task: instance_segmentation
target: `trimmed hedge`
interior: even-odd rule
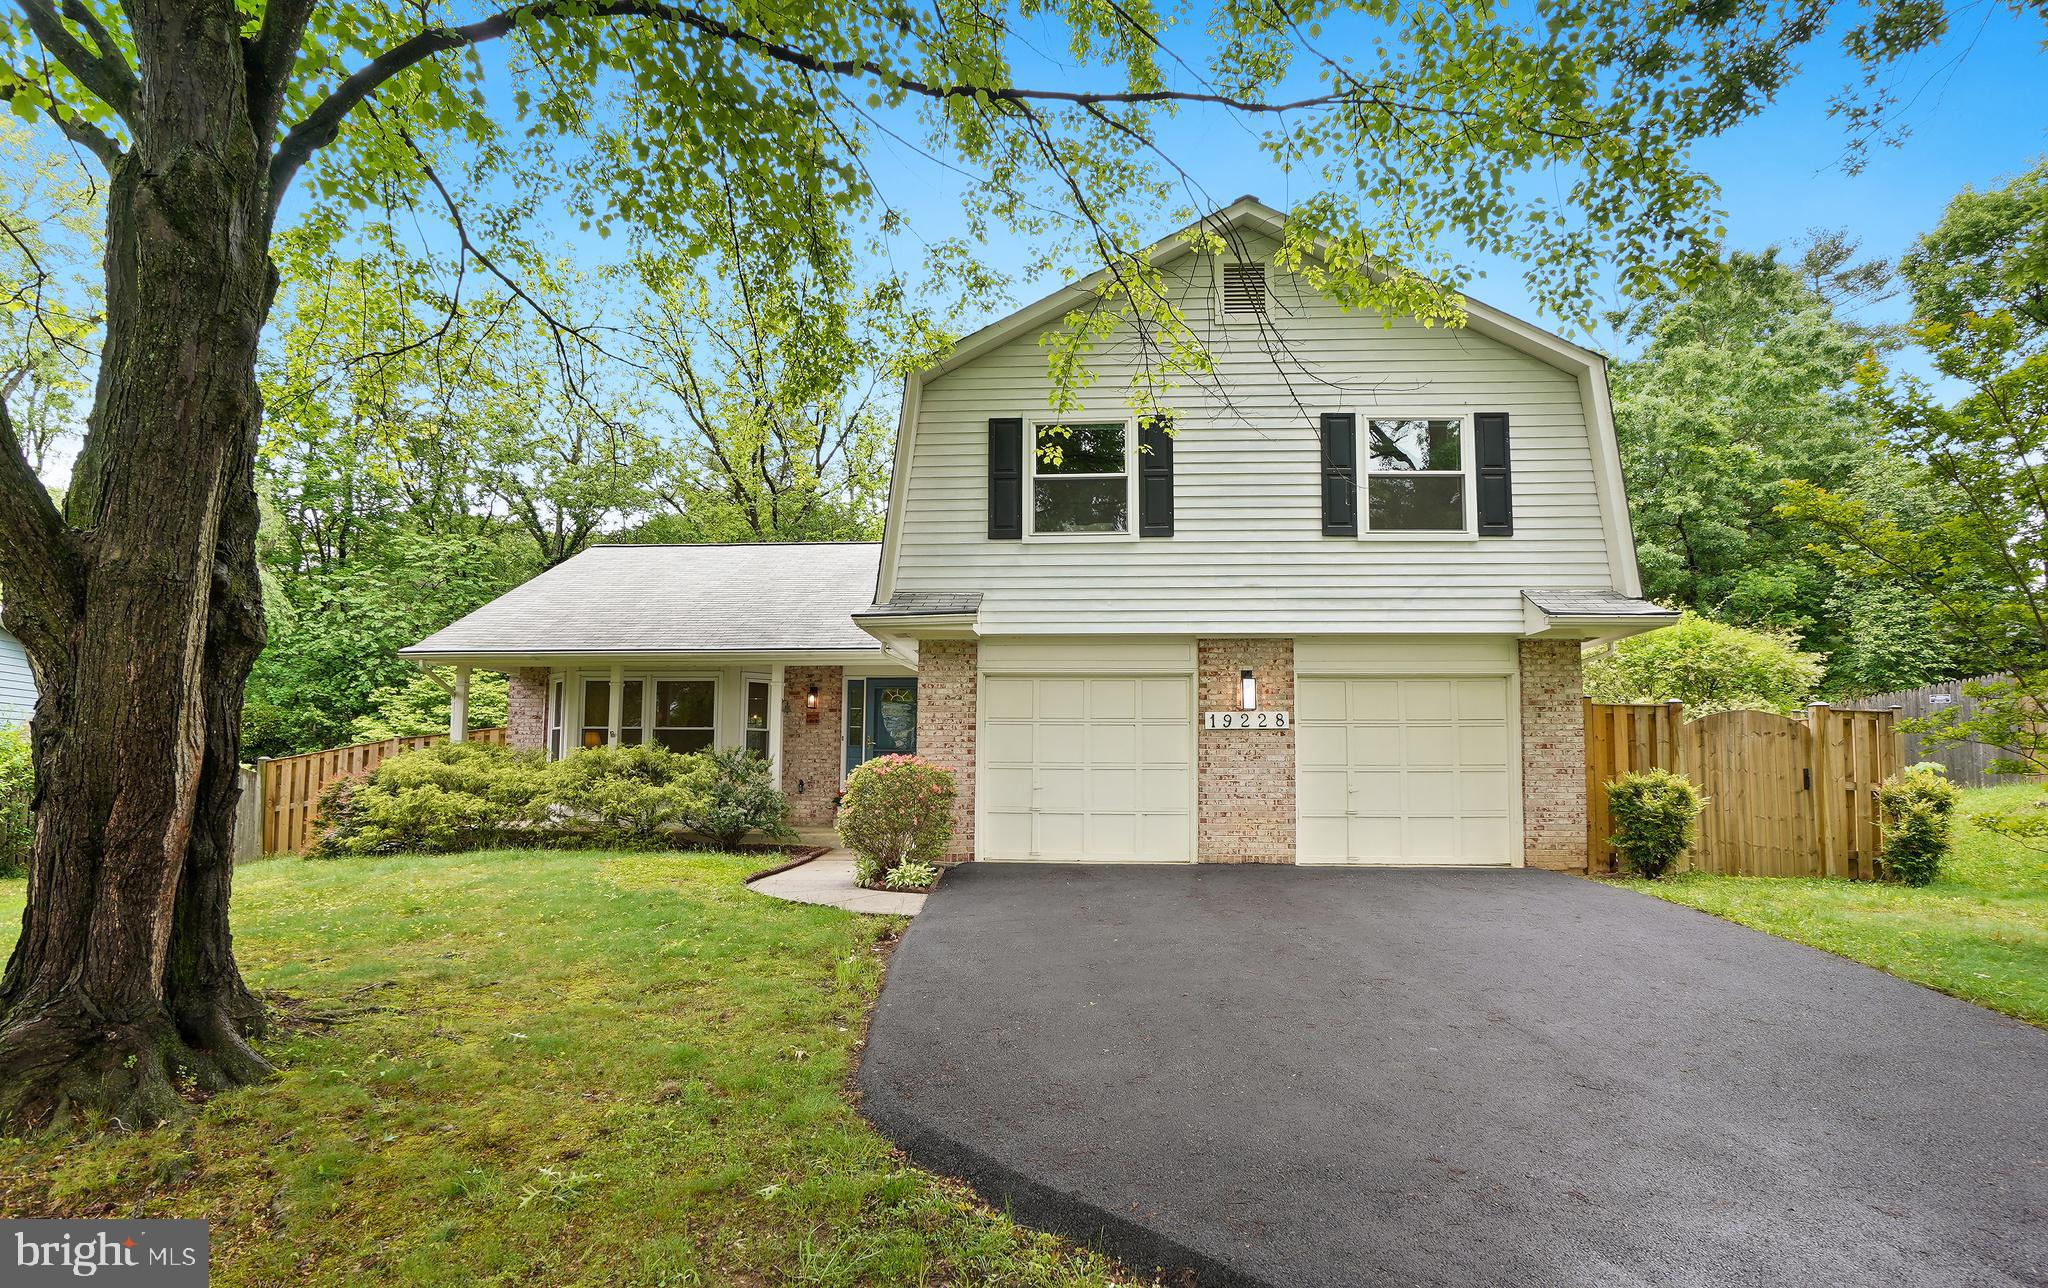
[[[1878,789],[1877,802],[1882,843],[1880,858],[1885,878],[1913,886],[1924,886],[1936,880],[1952,846],[1953,815],[1961,799],[1961,790],[1948,780],[1944,769],[1939,763],[1925,762],[1904,768],[1887,779]]]
[[[1609,842],[1629,872],[1651,879],[1662,877],[1695,842],[1697,819],[1706,804],[1695,785],[1683,777],[1659,768],[1625,775],[1606,784],[1611,821]]]

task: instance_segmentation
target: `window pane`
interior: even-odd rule
[[[655,738],[659,744],[679,753],[692,753],[708,750],[712,743],[712,731],[708,729],[656,729]]]
[[[769,755],[769,738],[766,730],[750,730],[746,733],[744,745],[751,752],[764,758]]]
[[[1371,419],[1369,423],[1369,469],[1376,471],[1461,470],[1460,422],[1452,419]]]
[[[1119,422],[1040,425],[1036,431],[1039,451],[1035,470],[1040,476],[1062,474],[1122,474],[1126,469],[1125,425]]]
[[[1034,531],[1041,533],[1121,533],[1127,530],[1128,490],[1126,478],[1110,479],[1038,479],[1034,486]]]
[[[626,731],[635,731],[636,736],[631,740],[637,743],[637,732],[643,724],[644,681],[633,679],[624,681],[622,686],[623,700],[621,719],[622,736]]]
[[[849,773],[863,761],[865,753],[865,718],[864,705],[865,681],[856,679],[847,681],[845,688],[845,772]]]
[[[769,697],[769,685],[757,681],[748,683],[745,717],[746,729],[750,732],[758,731],[765,734],[768,728],[770,708]]]
[[[713,722],[715,686],[712,680],[661,680],[656,682],[654,723],[658,727],[684,727],[709,729]]]
[[[1405,477],[1379,474],[1367,479],[1369,505],[1368,526],[1371,531],[1463,531],[1465,527],[1464,491],[1465,479],[1463,475],[1422,475]]]

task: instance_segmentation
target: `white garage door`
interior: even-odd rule
[[[989,676],[982,678],[982,725],[978,740],[979,848],[982,858],[1120,862],[1186,862],[1194,858],[1192,682],[1185,676]]]
[[[1301,863],[1404,864],[1510,864],[1516,860],[1515,801],[1518,775],[1512,762],[1508,680],[1490,677],[1445,679],[1302,678],[1297,685],[1298,858]]]

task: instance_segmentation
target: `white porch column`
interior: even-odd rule
[[[784,663],[774,663],[771,667],[770,679],[771,699],[768,730],[769,758],[773,767],[774,781],[779,789],[783,784],[783,761],[785,690],[786,680]]]
[[[623,711],[623,663],[616,662],[611,666],[608,693],[609,704],[607,732],[607,746],[620,746]]]
[[[449,740],[452,744],[465,742],[467,732],[471,667],[466,664],[456,666],[455,683],[451,697]]]

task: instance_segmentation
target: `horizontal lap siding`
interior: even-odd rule
[[[1140,540],[991,542],[986,539],[986,423],[991,416],[1038,413],[1047,405],[1046,353],[1034,335],[1020,338],[930,382],[922,392],[916,443],[909,469],[896,586],[903,590],[972,588],[986,592],[979,621],[984,632],[1206,632],[1227,621],[1234,632],[1519,631],[1525,587],[1607,589],[1611,581],[1578,382],[1573,376],[1476,334],[1345,314],[1330,304],[1301,300],[1293,278],[1274,270],[1277,325],[1301,374],[1290,391],[1269,354],[1237,327],[1210,329],[1223,396],[1191,385],[1175,393],[1175,536]],[[1506,411],[1511,415],[1516,536],[1460,542],[1322,536],[1316,418],[1325,410],[1433,411]],[[1118,416],[1132,368],[1115,343],[1098,349],[1089,409]],[[1182,260],[1183,307],[1198,329],[1207,327],[1207,267]]]

